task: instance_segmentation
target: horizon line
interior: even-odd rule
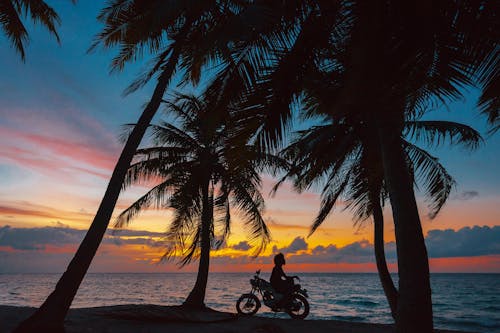
[[[149,274],[153,275],[164,274],[197,274],[197,272],[89,272],[85,275],[100,274]],[[298,273],[303,274],[371,274],[378,275],[378,272],[328,272],[320,271],[316,272],[306,271],[291,271],[287,274],[294,274]],[[500,274],[500,272],[476,272],[459,271],[455,272],[430,272],[430,274]],[[0,275],[29,274],[35,275],[36,274],[62,274],[65,272],[0,272]],[[211,272],[208,274],[240,274],[244,273],[251,274],[255,274],[255,272],[243,271],[235,271],[227,272],[217,271],[215,272]],[[397,272],[390,272],[391,275],[397,275]],[[269,274],[272,272],[268,272]]]

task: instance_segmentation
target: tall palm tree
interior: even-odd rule
[[[206,100],[189,95],[177,94],[173,101],[167,104],[168,113],[178,115],[178,127],[166,121],[152,127],[155,146],[138,150],[135,156],[137,161],[130,167],[125,180],[126,186],[143,181],[160,180],[158,184],[141,197],[119,215],[116,226],[121,227],[131,221],[140,211],[153,205],[174,209],[174,216],[166,234],[165,240],[168,247],[164,257],[181,257],[180,261],[182,265],[189,263],[194,257],[199,257],[199,267],[195,285],[184,303],[186,307],[203,308],[208,277],[211,248],[227,239],[232,221],[230,210],[235,209],[240,212],[249,228],[251,241],[257,241],[255,255],[262,251],[271,238],[261,214],[264,207],[264,201],[259,191],[261,183],[260,171],[267,167],[272,167],[277,158],[258,152],[255,147],[235,138],[235,131],[233,119],[214,113],[213,105]]]
[[[29,15],[33,22],[42,24],[48,31],[54,35],[59,43],[59,37],[55,26],[60,23],[60,19],[54,9],[41,0],[0,0],[0,24],[5,34],[10,41],[12,45],[20,55],[22,60],[25,61],[25,46],[29,41],[28,32],[23,24],[22,17],[26,17]],[[74,4],[76,0],[71,0]]]
[[[432,97],[447,101],[462,96],[461,85],[474,84],[474,74],[495,49],[494,35],[488,30],[494,28],[491,18],[494,11],[489,3],[448,1],[437,4],[433,2],[371,2],[358,2],[358,24],[353,28],[351,55],[345,75],[346,84],[337,99],[338,104],[332,104],[332,108],[342,108],[350,113],[367,114],[366,118],[377,124],[385,183],[388,191],[394,220],[398,260],[399,288],[400,296],[398,304],[396,327],[398,332],[431,332],[433,328],[431,296],[428,259],[413,188],[411,173],[407,166],[405,152],[400,138],[404,128],[404,119],[417,111],[414,106],[423,99],[428,100]],[[416,26],[424,20],[430,23],[421,28]],[[483,31],[484,36],[477,36],[476,28]],[[477,25],[474,29],[464,24],[465,20],[468,24]]]
[[[72,260],[58,282],[55,289],[47,298],[37,311],[17,327],[15,332],[38,332],[43,331],[64,332],[63,322],[68,310],[101,242],[110,220],[129,166],[146,130],[161,104],[163,96],[171,80],[181,65],[191,64],[184,74],[188,78],[200,78],[193,74],[209,59],[193,57],[191,43],[202,37],[198,28],[211,18],[220,16],[220,9],[212,3],[180,0],[167,3],[160,1],[144,1],[112,0],[97,18],[106,25],[97,38],[91,49],[101,44],[105,47],[120,46],[120,51],[111,64],[111,70],[121,70],[127,62],[139,59],[145,50],[159,53],[149,71],[131,85],[128,92],[138,89],[157,75],[157,82],[151,98],[145,107],[136,125],[131,132],[116,164],[104,195],[90,227]]]
[[[399,294],[388,271],[384,252],[382,207],[387,198],[387,191],[385,183],[379,147],[374,139],[377,135],[376,131],[365,124],[356,126],[343,122],[328,121],[329,123],[300,132],[299,137],[283,151],[283,154],[293,161],[294,165],[281,181],[289,177],[293,178],[295,187],[299,192],[316,184],[322,186],[322,197],[321,208],[311,228],[311,234],[323,223],[341,198],[346,202],[345,208],[353,211],[356,223],[372,217],[374,224],[374,245],[376,262],[380,280],[389,303],[392,315],[396,319]],[[407,159],[415,184],[423,183],[431,208],[430,217],[434,218],[447,200],[454,181],[437,159],[421,148],[406,139],[402,139]],[[482,139],[476,131],[465,125],[444,121],[421,121],[415,120],[405,122],[405,132],[408,138],[429,145],[441,144],[448,138],[451,144],[460,144],[471,149],[476,148]]]
[[[100,205],[89,229],[68,267],[58,282],[55,289],[36,312],[17,327],[16,332],[63,331],[63,321],[80,285],[101,242],[108,225],[129,166],[147,128],[160,105],[164,94],[171,80],[179,69],[182,76],[181,83],[191,82],[199,83],[202,67],[219,62],[232,65],[221,71],[221,89],[230,82],[230,74],[237,72],[245,77],[249,77],[242,66],[258,61],[259,57],[253,53],[251,47],[240,47],[239,39],[244,35],[248,41],[254,36],[274,29],[275,25],[265,23],[254,27],[251,23],[262,18],[259,5],[249,2],[250,6],[245,6],[245,1],[194,1],[176,0],[172,1],[110,0],[97,18],[106,25],[92,46],[91,50],[102,44],[105,48],[120,46],[119,54],[112,60],[111,69],[115,71],[123,69],[126,63],[140,59],[145,52],[152,53],[155,57],[151,68],[129,86],[125,93],[136,91],[156,76],[156,85],[150,100],[146,105],[134,128],[131,132],[120,155]],[[244,52],[245,56],[234,56],[234,49]],[[234,81],[234,88],[239,87],[243,81]]]

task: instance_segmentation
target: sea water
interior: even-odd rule
[[[431,274],[431,282],[433,297],[434,324],[436,328],[453,329],[477,332],[500,332],[500,274]],[[332,319],[350,321],[381,323],[392,323],[389,308],[379,281],[377,274],[299,273],[301,279],[300,284],[308,290],[311,311],[308,319]],[[194,284],[196,277],[195,273],[90,273],[85,278],[72,305],[75,308],[114,305],[118,304],[145,303],[169,305],[177,305],[182,303]],[[55,286],[60,274],[0,274],[0,305],[39,306]],[[217,310],[235,312],[235,303],[239,296],[251,290],[249,281],[253,274],[249,273],[211,273],[208,282],[206,300],[207,305]],[[287,318],[286,314],[274,314],[264,305],[257,315]],[[269,274],[263,273],[262,277],[268,280]],[[393,276],[396,282],[398,276]]]

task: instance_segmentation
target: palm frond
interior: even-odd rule
[[[193,151],[199,149],[199,144],[196,139],[191,136],[187,131],[184,131],[169,123],[163,122],[159,125],[151,125],[152,134],[157,144],[158,143],[169,144],[173,145],[187,148]]]
[[[250,240],[254,242],[259,241],[254,250],[253,255],[256,256],[265,249],[271,239],[271,234],[261,214],[264,208],[264,201],[259,191],[252,186],[252,184],[245,182],[241,179],[236,179],[232,182],[233,204],[245,217],[246,215],[245,223],[249,229],[250,233]]]
[[[438,159],[419,147],[408,142],[404,142],[406,151],[414,166],[415,172],[419,179],[424,184],[426,195],[428,198],[430,211],[429,216],[430,218],[434,218],[439,212],[447,200],[455,182],[443,166],[439,163]]]
[[[427,146],[438,146],[444,144],[447,140],[450,144],[457,145],[461,145],[472,150],[477,148],[483,140],[480,134],[471,127],[467,125],[449,121],[430,121],[417,120],[413,121],[405,121],[405,134],[409,139],[413,139],[417,141],[422,140]]]
[[[482,89],[482,93],[478,102],[478,105],[481,112],[487,116],[488,121],[491,125],[490,133],[493,134],[500,128],[500,97],[498,91],[500,91],[500,47],[498,43],[496,48],[486,60],[479,70],[479,83]]]
[[[22,22],[18,12],[11,1],[0,1],[0,23],[5,33],[10,41],[14,47],[19,53],[22,60],[25,60],[25,55],[24,46],[29,40],[27,31]]]
[[[21,16],[25,17],[29,16],[34,23],[42,25],[56,38],[57,42],[61,42],[55,26],[60,24],[60,18],[53,8],[48,5],[45,1],[37,0],[4,0],[0,2],[0,25],[3,29],[7,37],[20,55],[22,60],[25,61],[25,52],[24,47],[29,41],[28,33],[21,19]],[[71,1],[75,4],[76,0]]]
[[[350,175],[349,173],[344,176],[343,181],[336,186],[325,186],[325,189],[322,194],[322,198],[321,203],[320,210],[312,224],[309,233],[310,237],[324,221],[328,216],[331,212],[339,197],[344,191],[349,183],[350,179]]]
[[[120,213],[115,222],[114,228],[121,228],[128,225],[132,219],[133,219],[142,211],[150,207],[154,203],[155,207],[158,208],[165,206],[167,204],[169,197],[169,190],[174,181],[171,180],[167,180],[159,184],[158,184]]]

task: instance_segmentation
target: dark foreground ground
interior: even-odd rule
[[[391,325],[360,323],[329,320],[304,320],[280,319],[257,317],[240,317],[233,314],[211,311],[187,311],[183,308],[172,306],[142,305],[121,305],[115,306],[75,309],[71,309],[65,323],[67,333],[171,333],[175,332],[190,333],[312,333],[389,333],[394,331]],[[0,306],[0,333],[8,333],[22,320],[30,315],[36,309],[27,307]],[[437,330],[436,332],[445,333],[458,332],[446,330]]]

